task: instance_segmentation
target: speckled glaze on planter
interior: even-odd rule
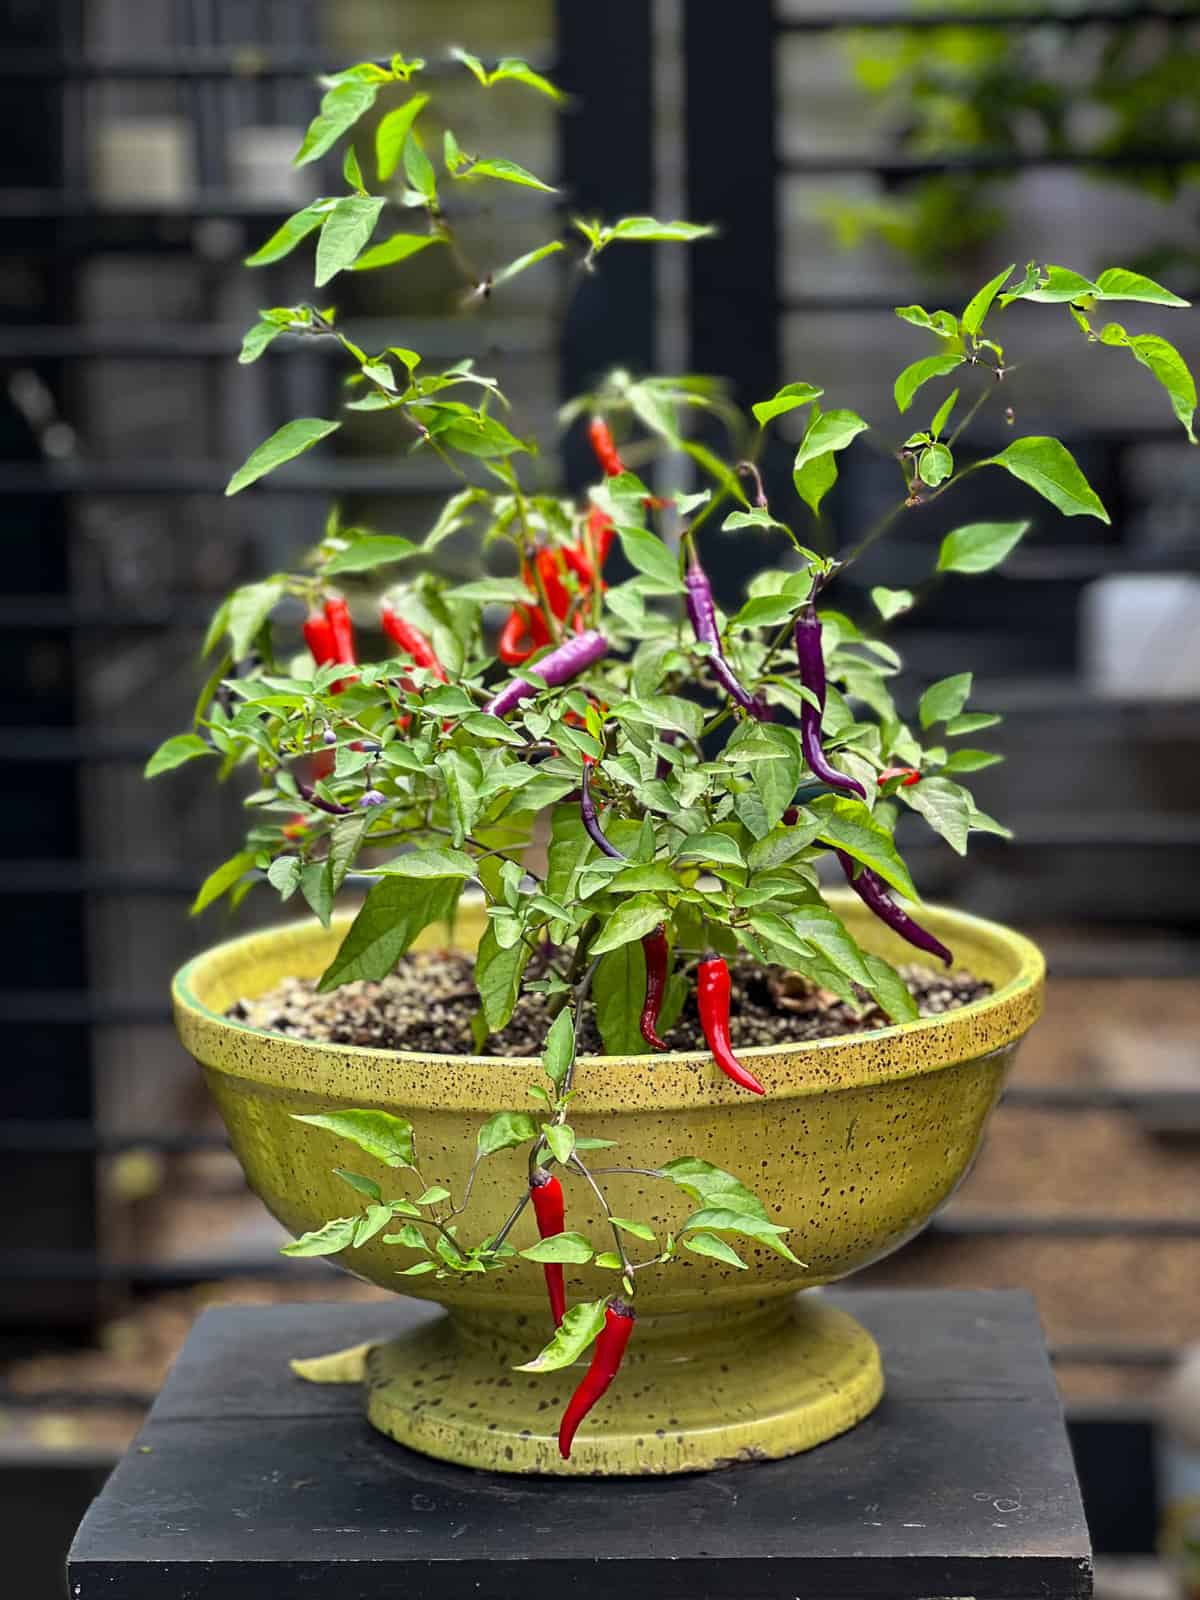
[[[376,1240],[337,1259],[358,1277],[444,1304],[450,1315],[369,1354],[366,1375],[368,1415],[389,1436],[438,1458],[501,1471],[588,1474],[671,1473],[796,1453],[849,1428],[877,1404],[883,1384],[875,1343],[853,1319],[796,1290],[815,1288],[878,1259],[913,1236],[949,1196],[969,1167],[1019,1041],[1041,1012],[1044,966],[1036,946],[1007,928],[945,909],[924,908],[921,920],[952,948],[959,964],[993,983],[994,993],[958,1011],[867,1034],[739,1052],[768,1088],[763,1099],[736,1090],[703,1052],[581,1059],[572,1126],[619,1141],[612,1161],[653,1169],[680,1155],[698,1155],[738,1175],[759,1193],[805,1267],[738,1240],[748,1272],[694,1255],[638,1281],[638,1326],[622,1377],[581,1428],[570,1463],[559,1462],[552,1438],[578,1369],[539,1376],[512,1371],[539,1348],[549,1333],[541,1268],[525,1262],[501,1274],[438,1281],[396,1278],[410,1253]],[[328,930],[304,922],[230,941],[193,960],[177,974],[173,991],[179,1036],[203,1067],[249,1183],[275,1216],[297,1235],[353,1208],[335,1165],[365,1170],[370,1159],[291,1114],[354,1107],[385,1108],[413,1120],[423,1177],[461,1193],[480,1120],[500,1110],[527,1110],[537,1064],[519,1059],[411,1054],[296,1041],[229,1021],[221,1013],[239,997],[262,994],[286,976],[320,974],[345,930],[344,919]],[[525,1154],[511,1150],[482,1164],[466,1222],[471,1238],[497,1230],[524,1186]],[[676,1230],[688,1215],[688,1200],[671,1185],[633,1175],[605,1179],[613,1211]],[[897,962],[913,954],[848,893],[830,897],[861,944]],[[572,1182],[568,1197],[572,1226],[600,1238],[603,1223],[585,1185]],[[611,1272],[567,1268],[570,1298],[597,1298],[613,1289]],[[463,906],[454,939],[469,949],[483,927],[481,910]],[[409,1193],[403,1173],[384,1173],[387,1194]],[[527,1216],[512,1237],[519,1246],[537,1237]],[[432,928],[420,942],[436,947],[445,933]]]

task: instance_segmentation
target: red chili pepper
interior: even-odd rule
[[[901,787],[909,787],[920,781],[921,773],[916,769],[909,767],[897,767],[893,766],[885,769],[877,778],[877,783],[880,787],[893,778],[901,778]]]
[[[756,1094],[765,1094],[764,1086],[734,1057],[729,1035],[730,979],[726,962],[718,957],[709,957],[700,962],[697,973],[697,994],[700,1019],[707,1043],[719,1067],[736,1084]]]
[[[561,1458],[569,1459],[573,1442],[580,1423],[607,1390],[617,1373],[633,1330],[635,1315],[633,1308],[626,1302],[618,1299],[610,1302],[605,1310],[605,1324],[597,1339],[589,1368],[567,1405],[560,1424],[558,1440]]]
[[[588,437],[599,464],[607,476],[616,476],[622,474],[626,469],[617,449],[610,429],[606,421],[600,417],[594,417],[589,425]]]
[[[541,585],[541,589],[524,562],[522,568],[524,580],[529,588],[540,596],[543,588],[552,615],[560,621],[566,618],[571,606],[572,596],[563,581],[563,567],[559,552],[548,547],[537,550],[534,563]]]
[[[416,665],[431,671],[443,683],[448,681],[446,672],[430,643],[421,631],[398,616],[386,602],[381,609],[381,622],[385,631],[403,651],[408,654]]]
[[[640,1020],[640,1031],[645,1041],[656,1049],[668,1049],[667,1043],[657,1034],[657,1025],[665,988],[669,953],[664,924],[660,924],[641,939],[645,958],[646,976],[645,998]]]
[[[303,636],[317,666],[321,666],[338,660],[331,626],[326,617],[320,613],[314,612],[305,618],[303,626]]]
[[[541,1239],[563,1233],[565,1224],[565,1213],[563,1192],[559,1180],[545,1168],[539,1167],[531,1174],[530,1193]],[[551,1310],[556,1327],[561,1325],[566,1309],[563,1267],[561,1263],[543,1263],[543,1269]]]
[[[520,665],[530,657],[533,653],[551,642],[549,630],[539,607],[516,606],[505,625],[498,641],[497,652],[501,660],[509,665]]]
[[[331,635],[337,661],[353,665],[357,660],[353,626],[346,600],[339,596],[326,599],[324,609]]]

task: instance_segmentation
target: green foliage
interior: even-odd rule
[[[318,987],[384,979],[424,929],[452,926],[463,892],[476,896],[487,919],[473,968],[480,1009],[462,1046],[480,1052],[514,1017],[545,1016],[545,1035],[529,1049],[526,1095],[471,1131],[470,1176],[455,1197],[443,1172],[420,1173],[413,1126],[369,1107],[297,1119],[379,1161],[406,1191],[334,1166],[361,1206],[286,1247],[291,1255],[398,1249],[400,1275],[453,1277],[557,1263],[614,1272],[629,1297],[641,1272],[689,1253],[741,1269],[763,1250],[797,1261],[784,1229],[739,1179],[689,1155],[644,1178],[674,1187],[692,1208],[663,1240],[647,1218],[611,1216],[587,1153],[610,1144],[578,1109],[574,1080],[589,997],[606,1052],[644,1055],[645,937],[663,928],[670,956],[659,1030],[676,1020],[706,950],[783,967],[898,1024],[916,1013],[899,973],[857,941],[821,890],[821,859],[837,851],[913,902],[919,895],[896,838],[897,819],[917,817],[958,854],[976,833],[1006,831],[978,808],[964,781],[997,758],[951,744],[993,724],[994,715],[969,709],[969,671],[925,688],[913,720],[901,656],[881,634],[945,577],[993,571],[1031,529],[1029,519],[955,527],[911,589],[871,588],[872,617],[858,621],[828,605],[826,593],[886,529],[982,466],[999,466],[1059,514],[1108,517],[1065,446],[1051,437],[1020,437],[983,463],[960,441],[979,407],[1020,379],[995,337],[1007,305],[1022,300],[1081,329],[1080,362],[1126,350],[1158,379],[1189,435],[1197,397],[1183,358],[1162,338],[1088,320],[1107,299],[1174,306],[1172,293],[1139,273],[1111,267],[1093,278],[1038,262],[994,274],[962,311],[897,309],[916,347],[894,390],[901,413],[934,378],[956,376],[922,432],[873,435],[897,467],[897,502],[879,528],[838,549],[825,529],[805,546],[795,527],[820,511],[867,420],[800,380],[753,405],[753,425],[710,377],[613,374],[563,408],[564,427],[604,418],[623,460],[576,498],[554,492],[498,381],[465,357],[441,368],[405,345],[363,350],[315,303],[262,309],[240,356],[253,362],[279,338],[329,341],[346,360],[346,407],[441,471],[453,489],[432,523],[386,532],[328,517],[302,569],[239,585],[216,610],[203,648],[217,655],[192,728],[163,743],[146,766],[151,777],[211,754],[218,777],[244,779],[247,842],[201,885],[194,911],[262,886],[328,924],[350,879],[361,902]],[[347,192],[298,211],[250,260],[267,265],[318,231],[315,281],[404,264],[426,249],[473,303],[540,263],[571,253],[599,272],[611,244],[702,241],[710,227],[643,217],[572,221],[569,231],[500,266],[469,265],[439,196],[472,179],[547,186],[505,158],[477,158],[440,122],[436,94],[403,91],[424,64],[397,56],[330,77],[300,159],[332,152],[382,96],[373,165],[400,193],[372,195],[357,156],[342,151]],[[719,645],[686,627],[687,555],[674,536],[684,521],[693,551],[706,520],[730,539],[785,539],[788,564],[758,571],[728,617],[718,615]],[[496,1239],[473,1238],[469,1199],[483,1162],[489,1183],[509,1173],[517,1202],[528,1200],[528,1172],[550,1168],[612,1236],[597,1243],[573,1230],[534,1243],[519,1203]],[[342,585],[361,627],[387,606],[385,651],[317,665],[301,647]],[[308,417],[285,423],[230,478],[235,494],[331,435],[340,420]],[[603,1322],[605,1301],[576,1306],[530,1371],[576,1362]],[[494,67],[462,51],[456,59],[484,90],[558,96],[552,84],[514,57]],[[818,602],[827,685],[824,705],[802,676],[790,640],[795,617]],[[754,454],[770,426],[794,439],[793,488],[767,505]],[[586,670],[558,682],[542,651],[595,628],[609,646]],[[525,661],[497,662],[496,606],[527,628],[541,608],[545,640]],[[864,800],[834,791],[809,768],[798,722],[816,706],[825,760],[861,787]],[[481,562],[453,583],[423,567],[450,538],[475,542]],[[694,465],[705,487],[661,494],[645,481],[659,457]],[[594,582],[597,543],[610,527],[635,575],[626,582]],[[368,244],[389,201],[418,214],[418,224]],[[725,694],[731,672],[774,720],[761,722]],[[586,762],[597,823],[586,829],[579,801]],[[515,704],[493,698],[512,673],[526,685]],[[898,762],[920,773],[913,786],[883,775]]]

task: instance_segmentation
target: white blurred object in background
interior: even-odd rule
[[[313,197],[313,186],[309,170],[293,165],[293,157],[303,137],[303,128],[274,125],[249,125],[228,130],[228,156],[231,182],[234,192],[242,199],[300,207]]]
[[[92,171],[93,192],[104,205],[157,206],[172,207],[184,204],[193,195],[197,183],[191,124],[185,117],[167,116],[109,117],[96,123]]]
[[[1110,699],[1154,698],[1185,699],[1200,695],[1200,579],[1181,574],[1135,574],[1100,578],[1084,591],[1081,604],[1081,655],[1085,684],[1099,696]]]

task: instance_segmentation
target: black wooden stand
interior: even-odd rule
[[[393,1334],[406,1319],[431,1314],[416,1304],[217,1309],[200,1317],[145,1427],[87,1515],[68,1558],[69,1600],[551,1600],[560,1594],[590,1600],[834,1600],[969,1596],[979,1600],[1066,1600],[1091,1594],[1090,1549],[1060,1410],[1032,1301],[1013,1292],[862,1291],[837,1295],[872,1332],[882,1349],[889,1390],[877,1412],[853,1431],[803,1456],[703,1475],[663,1479],[570,1481],[483,1474],[420,1457],[373,1433],[363,1418],[356,1388],[307,1385],[290,1374],[286,1361]]]

